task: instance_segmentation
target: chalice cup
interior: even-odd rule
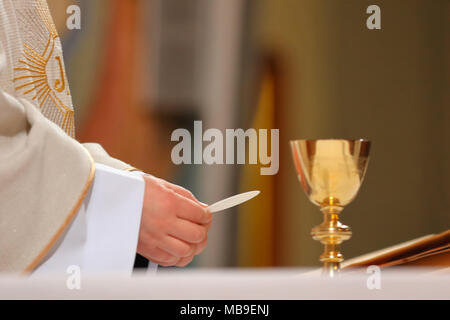
[[[313,228],[311,234],[314,240],[320,241],[324,246],[324,251],[320,258],[323,263],[323,274],[333,278],[340,270],[340,265],[344,258],[340,251],[340,246],[342,242],[351,238],[352,232],[350,228],[339,221],[339,216],[343,209],[347,205],[356,197],[365,175],[369,159],[369,154],[371,142],[366,140],[343,140],[332,139],[328,140],[296,140],[290,142],[295,166],[301,185],[310,201],[319,207],[325,217],[323,223]]]

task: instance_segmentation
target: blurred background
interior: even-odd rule
[[[211,203],[236,193],[255,189],[263,191],[259,197],[233,210],[215,216],[208,248],[190,267],[231,267],[318,266],[322,246],[311,238],[310,229],[322,221],[321,213],[304,195],[295,172],[288,143],[290,139],[345,138],[364,138],[372,140],[371,158],[365,181],[355,201],[343,211],[341,221],[353,228],[353,238],[343,245],[343,254],[349,258],[425,235],[446,230],[450,224],[450,100],[449,96],[450,50],[450,0],[400,0],[394,1],[336,0],[68,0],[48,0],[63,42],[66,66],[76,111],[77,139],[83,142],[100,142],[110,154],[147,172],[188,188],[203,202]],[[174,165],[171,160],[171,132],[178,127],[193,130],[193,120],[202,120],[204,131],[208,128],[280,128],[280,170],[276,176],[260,176],[259,165]],[[77,4],[81,9],[81,30],[66,30],[67,6]],[[366,8],[374,3],[381,8],[381,30],[368,30]]]

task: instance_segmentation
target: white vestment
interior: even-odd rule
[[[107,271],[112,272],[130,273],[132,269],[136,250],[144,192],[144,183],[142,177],[106,166],[97,163],[94,182],[79,211],[60,244],[50,258],[37,269],[33,274],[56,273],[65,274],[69,266],[78,266],[82,272],[87,271],[90,273]]]
[[[65,71],[60,41],[45,0],[0,0],[0,272],[27,273],[65,272],[70,265],[80,266],[82,272],[120,271],[131,272],[136,251],[145,184],[142,177],[131,172],[133,167],[111,157],[97,144],[79,144],[74,138],[75,132],[72,101]]]

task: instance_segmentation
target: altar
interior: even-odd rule
[[[450,299],[450,269],[437,271],[409,268],[381,271],[377,278],[378,286],[373,286],[373,274],[364,270],[339,276],[331,279],[322,277],[316,269],[251,269],[245,270],[239,269],[180,271],[160,271],[155,275],[137,274],[131,277],[118,276],[113,274],[105,274],[94,276],[82,276],[79,289],[68,289],[68,277],[15,278],[2,276],[0,280],[0,299],[130,299],[185,300],[297,300],[310,299]]]

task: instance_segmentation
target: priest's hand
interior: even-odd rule
[[[138,245],[138,253],[155,263],[164,266],[174,266],[183,267],[189,264],[195,256],[201,253],[206,248],[208,232],[211,226],[212,216],[206,205],[198,201],[188,190],[161,179],[149,176],[144,177],[146,183],[142,217],[141,222]]]

